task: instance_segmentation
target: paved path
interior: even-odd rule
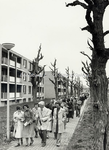
[[[53,133],[50,133],[49,135],[49,139],[47,139],[47,145],[45,147],[41,147],[41,141],[40,137],[36,138],[34,138],[34,142],[32,146],[26,147],[25,146],[25,139],[24,141],[24,145],[19,147],[15,147],[15,146],[17,143],[17,141],[13,141],[11,142],[9,147],[8,150],[37,150],[35,149],[40,150],[64,150],[68,144],[68,143],[72,136],[74,132],[78,122],[80,118],[79,118],[74,115],[74,119],[70,119],[70,120],[68,124],[67,122],[66,129],[63,134],[62,136],[61,145],[60,147],[56,147],[56,140],[53,139]],[[85,102],[81,109],[81,113],[82,115],[86,102],[86,100]]]

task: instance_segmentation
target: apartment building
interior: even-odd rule
[[[12,50],[9,51],[9,58],[8,56],[8,52],[1,44],[0,47],[0,83],[0,106],[5,106],[7,103],[7,86],[9,82],[9,97],[10,105],[17,103],[20,103],[33,101],[32,96],[32,91],[31,76],[30,72],[32,69],[32,61],[17,53]],[[38,97],[44,97],[44,94],[42,94],[44,90],[44,86],[43,85],[44,81],[42,81],[39,86],[37,94]],[[9,77],[8,74],[8,57],[9,59]]]
[[[47,71],[45,72],[44,83],[45,97],[46,98],[50,98],[48,99],[55,98],[55,94],[54,85],[49,79],[49,78],[54,81],[54,76],[53,76],[51,71]],[[58,97],[62,97],[66,96],[66,84],[65,86],[66,82],[63,82],[67,80],[66,79],[63,75],[59,74],[58,83],[57,82],[58,90]]]

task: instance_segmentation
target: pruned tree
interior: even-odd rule
[[[74,96],[74,72],[73,69],[71,73],[70,86],[70,95],[73,96]]]
[[[55,95],[56,100],[58,100],[58,68],[56,67],[57,63],[56,65],[57,61],[55,58],[54,63],[51,63],[51,67],[49,67],[51,71],[54,78],[54,79],[53,81],[50,77],[49,79],[53,84],[54,85]]]
[[[66,77],[67,75],[66,82],[67,80],[66,85],[66,96],[68,99],[69,95],[69,79],[70,75],[69,71],[69,67],[67,67],[66,69],[65,67],[66,73]]]
[[[107,0],[85,0],[82,2],[81,2],[78,0],[74,1],[74,2],[66,4],[67,8],[69,6],[80,6],[86,10],[86,14],[85,17],[87,24],[87,26],[83,28],[82,27],[82,31],[86,30],[87,31],[91,34],[92,38],[91,40],[93,45],[92,47],[90,43],[90,48],[92,52],[91,67],[92,74],[91,79],[90,87],[92,92],[93,112],[93,116],[94,142],[93,141],[94,145],[93,146],[94,150],[104,150],[109,149],[107,145],[108,145],[107,142],[108,124],[108,102],[107,93],[108,83],[105,67],[106,69],[106,64],[109,58],[109,48],[107,48],[105,47],[104,38],[109,32],[109,31],[103,31],[103,19],[104,13],[106,9],[109,4],[109,1]]]
[[[32,71],[30,71],[31,75],[30,77],[31,77],[32,88],[33,96],[33,101],[37,101],[37,95],[38,87],[43,78],[44,78],[45,73],[44,69],[45,71],[45,66],[47,65],[42,66],[44,67],[39,66],[40,59],[41,61],[43,58],[43,56],[41,52],[41,46],[40,44],[38,51],[37,57],[33,60],[32,64],[33,66]],[[43,73],[42,74],[42,75],[39,74]]]

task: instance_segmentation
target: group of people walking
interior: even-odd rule
[[[56,139],[56,146],[60,147],[62,133],[63,133],[66,128],[66,123],[69,122],[69,119],[74,117],[74,111],[77,110],[77,103],[75,99],[70,98],[66,100],[64,99],[54,100],[54,99],[49,102],[50,103],[45,104],[44,100],[37,103],[35,103],[33,108],[29,108],[29,106],[27,105],[23,105],[23,107],[19,106],[16,107],[16,110],[13,115],[14,127],[13,135],[17,140],[18,142],[16,146],[14,147],[17,147],[21,145],[23,145],[25,139],[26,146],[31,146],[34,142],[34,137],[37,138],[38,138],[39,135],[41,139],[41,145],[42,147],[46,146],[47,137],[48,139],[49,137],[49,132],[52,132],[54,135],[54,139]]]

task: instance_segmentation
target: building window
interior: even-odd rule
[[[31,86],[29,86],[28,89],[28,94],[31,94]]]
[[[27,68],[27,59],[26,61],[24,58],[23,63],[24,68]]]
[[[31,74],[28,73],[28,81],[31,82]]]
[[[26,81],[26,73],[23,73],[23,80]]]
[[[26,94],[26,85],[23,85],[23,93]]]
[[[29,70],[32,70],[32,65],[30,61],[29,64]]]

